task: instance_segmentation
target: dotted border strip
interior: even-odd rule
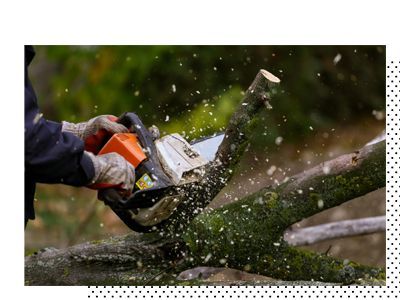
[[[280,298],[303,299],[319,298],[338,299],[380,299],[385,298],[397,299],[399,293],[397,289],[399,285],[399,260],[398,253],[399,235],[398,226],[400,188],[398,180],[399,176],[399,165],[397,161],[399,148],[399,92],[400,60],[396,61],[387,61],[386,78],[386,94],[387,98],[386,107],[386,122],[387,132],[386,139],[387,155],[386,166],[387,178],[386,193],[387,205],[386,209],[387,223],[386,237],[387,271],[387,277],[386,286],[191,286],[187,287],[181,286],[99,286],[89,286],[88,299],[202,299],[257,299],[261,298],[270,299]]]
[[[386,238],[387,274],[387,278],[386,283],[388,287],[398,288],[399,284],[399,276],[398,265],[400,264],[398,254],[399,235],[398,226],[398,220],[400,204],[399,198],[400,194],[399,184],[398,180],[399,176],[398,149],[399,151],[399,117],[400,107],[399,109],[400,60],[394,61],[387,62],[386,81],[386,93],[387,97],[386,108],[386,126],[387,130],[386,137],[386,175],[387,182],[386,186],[387,190],[386,195],[386,213],[387,221]]]

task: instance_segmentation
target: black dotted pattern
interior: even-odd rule
[[[386,186],[387,190],[386,196],[387,202],[386,209],[387,223],[386,221],[387,229],[386,231],[387,235],[386,249],[387,259],[387,278],[386,282],[387,286],[395,288],[399,287],[399,272],[398,267],[400,263],[398,255],[399,253],[399,241],[398,218],[400,209],[400,201],[398,201],[400,193],[399,184],[399,165],[398,161],[399,155],[399,115],[400,109],[399,107],[400,61],[389,61],[387,68],[387,84],[386,89],[387,93],[386,114],[387,112],[386,123],[387,130],[386,139],[386,146],[387,182]]]
[[[398,159],[399,143],[399,91],[400,61],[389,61],[387,68],[387,90],[386,116],[387,134],[386,138],[387,144],[387,218],[387,275],[386,286],[187,286],[148,286],[144,287],[138,286],[89,286],[88,299],[207,299],[273,299],[277,298],[288,299],[312,299],[316,298],[327,299],[377,299],[398,298],[399,276],[398,266],[400,265],[398,254],[399,249],[399,234],[398,225],[400,188],[398,190],[399,166]]]

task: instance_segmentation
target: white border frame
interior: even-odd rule
[[[361,2],[344,0],[328,1],[309,0],[301,1],[280,0],[273,3],[252,0],[242,1],[205,0],[201,1],[181,1],[177,0],[163,1],[147,0],[142,3],[124,0],[111,2],[102,0],[81,0],[57,1],[41,0],[25,2],[17,1],[3,1],[0,5],[2,40],[0,59],[0,78],[2,94],[3,113],[0,122],[2,130],[1,164],[2,208],[0,229],[3,243],[0,255],[2,298],[54,299],[88,298],[88,287],[25,287],[23,276],[24,229],[22,224],[23,214],[22,162],[23,152],[23,101],[22,86],[23,76],[23,44],[34,44],[246,44],[250,45],[263,44],[387,44],[387,60],[399,62],[400,47],[397,29],[399,24],[397,1],[383,2],[366,0]],[[184,291],[200,291],[187,294],[197,298],[203,291],[217,291],[208,298],[222,295],[242,298],[260,296],[275,298],[280,295],[294,298],[329,297],[334,296],[368,298],[394,298],[398,292],[398,234],[399,196],[398,183],[399,167],[397,163],[398,154],[394,154],[399,146],[398,126],[389,119],[398,120],[399,103],[397,86],[396,97],[388,92],[387,110],[388,134],[388,150],[387,219],[388,223],[387,238],[387,287],[381,287],[245,287],[177,287],[165,287],[158,289],[150,287],[132,287],[134,297],[156,299],[164,289],[172,299],[176,295],[180,298]]]

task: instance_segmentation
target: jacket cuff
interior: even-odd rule
[[[87,180],[86,184],[90,184],[92,181],[95,175],[95,170],[94,165],[92,160],[86,152],[84,150],[84,152],[81,159],[81,166],[85,174],[86,174]]]

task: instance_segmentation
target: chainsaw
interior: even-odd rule
[[[147,232],[156,230],[172,215],[174,207],[173,203],[179,195],[173,194],[174,188],[198,181],[201,168],[214,159],[216,152],[224,137],[222,133],[190,142],[186,141],[182,136],[176,133],[161,137],[146,127],[135,113],[129,112],[124,114],[116,121],[129,128],[129,133],[116,133],[109,138],[102,147],[98,154],[103,154],[115,152],[122,156],[135,167],[136,184],[129,197],[109,197],[119,191],[112,189],[104,189],[99,192],[99,199],[104,201],[125,224],[131,229],[138,232]],[[148,217],[164,203],[169,203],[170,210],[161,216]]]

